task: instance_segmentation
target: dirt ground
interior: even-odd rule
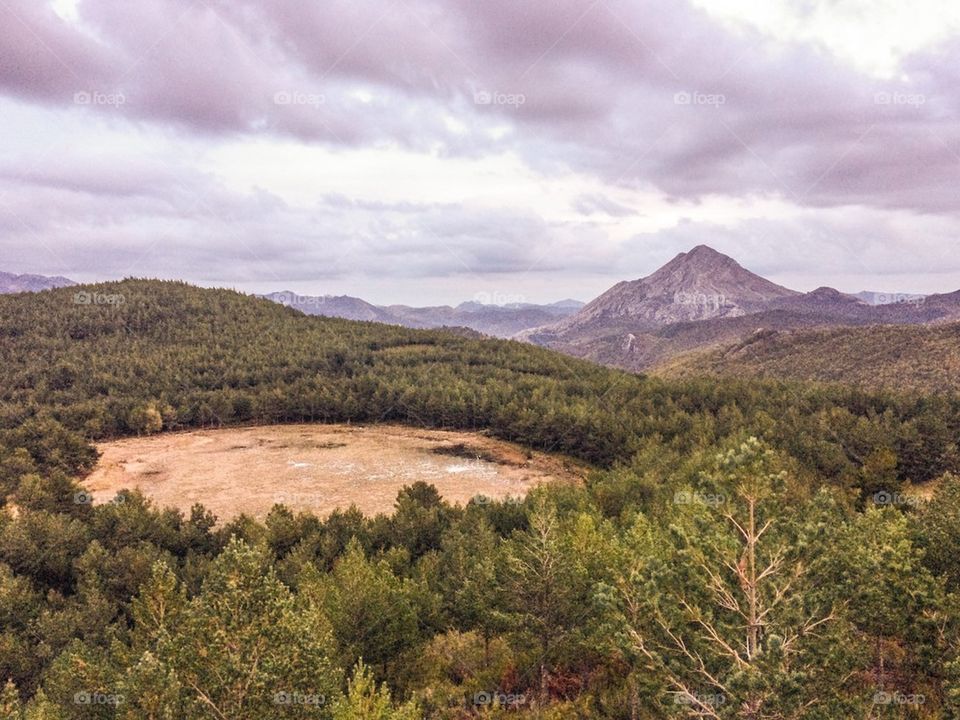
[[[553,481],[582,482],[584,469],[565,459],[534,452],[475,433],[425,430],[399,426],[315,425],[284,425],[172,433],[100,443],[101,461],[83,483],[96,502],[110,501],[121,488],[137,488],[161,507],[173,506],[187,512],[197,502],[214,512],[221,521],[243,513],[262,519],[275,503],[321,515],[355,504],[367,515],[392,511],[398,490],[419,480],[433,484],[447,501],[464,504],[477,495],[489,498],[520,497],[539,483]]]

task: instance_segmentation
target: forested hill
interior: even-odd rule
[[[309,421],[400,422],[424,426],[475,428],[533,447],[566,453],[601,466],[629,462],[652,451],[684,457],[729,438],[752,433],[792,455],[803,469],[828,482],[863,484],[863,469],[875,452],[893,454],[899,481],[924,481],[958,466],[955,440],[960,429],[960,402],[950,398],[931,399],[739,380],[659,380],[611,370],[518,342],[470,339],[439,331],[419,331],[384,325],[306,316],[265,300],[230,291],[202,289],[175,282],[131,280],[0,299],[0,427],[21,430],[25,423],[52,419],[89,439],[222,424]]]
[[[528,345],[307,316],[255,297],[175,283],[132,281],[0,298],[0,717],[4,720],[139,720],[145,718],[377,720],[594,720],[769,717],[807,719],[960,717],[960,478],[944,471],[959,469],[960,402],[953,397],[896,396],[835,388],[720,379],[669,381],[611,371]],[[350,507],[321,518],[276,504],[262,523],[245,516],[218,519],[199,503],[187,515],[125,490],[109,502],[92,504],[75,480],[97,459],[90,438],[233,423],[271,423],[297,420],[380,421],[480,429],[541,448],[569,453],[599,466],[583,485],[547,482],[524,498],[453,505],[423,481],[400,490],[392,514],[367,517]],[[936,478],[934,497],[922,507],[904,483]]]
[[[657,373],[669,377],[686,377],[710,374],[737,377],[771,377],[846,384],[875,388],[905,389],[930,393],[957,393],[960,389],[960,322],[928,326],[898,325],[877,325],[853,328],[833,328],[780,332],[776,331],[762,332],[739,342],[708,350],[685,354],[672,359],[657,369]]]

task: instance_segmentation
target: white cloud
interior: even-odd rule
[[[933,46],[956,35],[960,28],[960,4],[941,0],[782,0],[692,0],[698,7],[734,26],[752,27],[783,42],[801,41],[820,44],[846,62],[864,71],[884,77],[899,77],[901,61],[911,53]]]

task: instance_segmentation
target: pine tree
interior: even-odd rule
[[[300,583],[301,592],[314,603],[330,620],[341,651],[340,660],[342,665],[355,662],[361,658],[374,663],[379,673],[385,676],[390,662],[415,645],[420,640],[417,609],[410,586],[395,576],[387,563],[382,560],[376,562],[368,560],[358,542],[351,540],[344,554],[337,563],[332,573],[323,577],[316,576],[303,578]]]
[[[265,553],[234,539],[214,563],[200,595],[189,603],[180,615],[175,632],[167,642],[161,642],[158,654],[161,661],[174,670],[195,713],[210,717],[254,720],[304,715],[319,710],[321,718],[327,715],[327,704],[336,697],[340,672],[332,660],[335,650],[329,623],[318,611],[298,605],[289,590],[278,581]],[[153,603],[153,613],[144,613],[156,627],[157,606]]]
[[[516,534],[504,545],[501,566],[501,581],[510,601],[509,609],[512,622],[520,632],[533,640],[537,649],[536,673],[541,703],[546,703],[548,694],[547,682],[551,666],[563,643],[584,618],[586,610],[578,601],[582,598],[581,590],[585,579],[577,573],[577,564],[568,538],[562,530],[556,509],[542,495],[531,513],[529,530]]]
[[[767,449],[751,438],[718,458],[715,477],[709,478],[699,490],[681,491],[668,528],[658,528],[639,515],[620,554],[624,562],[612,584],[600,592],[615,610],[608,620],[610,629],[617,627],[627,655],[654,678],[660,689],[662,711],[672,717],[774,719],[841,716],[858,709],[856,694],[849,689],[854,663],[845,651],[846,624],[841,609],[818,597],[816,580],[808,573],[808,561],[799,550],[810,547],[801,539],[818,533],[791,527],[790,499],[780,493],[784,478]],[[816,523],[818,513],[811,510],[811,522]]]
[[[413,702],[394,709],[391,702],[391,695],[385,684],[378,689],[372,672],[360,661],[355,667],[353,676],[349,682],[347,695],[336,704],[333,714],[333,720],[421,720],[422,716],[418,707]]]

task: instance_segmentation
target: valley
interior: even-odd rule
[[[584,471],[582,466],[476,433],[429,430],[392,425],[298,425],[294,424],[171,433],[99,443],[100,461],[83,483],[95,503],[110,502],[123,489],[137,489],[160,507],[174,507],[186,513],[199,502],[223,521],[244,514],[262,520],[275,504],[324,517],[336,509],[357,508],[367,515],[392,512],[399,490],[420,481],[434,485],[446,502],[465,505],[472,500],[482,503],[509,498],[521,501],[530,489],[544,482],[581,483]]]

